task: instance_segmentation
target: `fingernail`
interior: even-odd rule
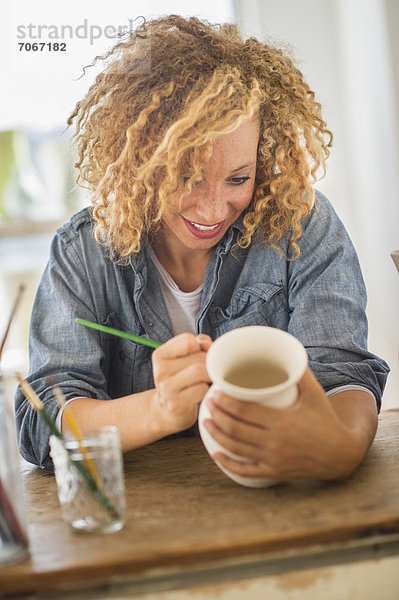
[[[218,452],[212,455],[211,456],[211,457],[217,465],[220,465],[221,463],[220,458],[223,456],[222,453],[221,453]]]
[[[221,396],[221,392],[220,392],[217,390],[212,390],[212,391],[208,397],[214,402],[217,404],[220,402]]]
[[[198,344],[202,347],[205,345],[207,345],[209,342],[209,338],[207,337],[203,334],[200,334],[196,336],[196,340]]]
[[[203,422],[203,424],[208,431],[210,432],[211,420],[209,419],[205,419]]]
[[[208,409],[209,410],[212,412],[213,407],[217,405],[217,400],[216,402],[213,395],[208,395],[206,398],[205,402]]]

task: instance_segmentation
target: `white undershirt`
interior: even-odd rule
[[[195,325],[196,318],[200,309],[201,297],[202,296],[203,284],[195,290],[191,292],[182,292],[176,283],[161,263],[150,247],[149,254],[151,259],[159,275],[159,281],[162,293],[171,322],[174,335],[185,332],[197,333]]]

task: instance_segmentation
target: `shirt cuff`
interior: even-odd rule
[[[84,397],[77,397],[73,398],[68,399],[70,400],[65,401],[65,403],[62,407],[57,414],[56,421],[55,420],[56,427],[60,430],[58,431],[62,431],[62,417],[64,410],[67,406],[69,404],[75,400],[83,398]]]
[[[355,390],[363,391],[367,393],[376,401],[376,398],[373,392],[369,389],[365,387],[353,384],[347,384],[349,385],[344,385],[336,387],[326,392],[327,397],[331,397],[336,394],[342,392],[346,391]]]

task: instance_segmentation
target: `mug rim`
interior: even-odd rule
[[[245,394],[255,400],[258,396],[265,396],[265,393],[273,394],[283,390],[297,383],[304,373],[308,364],[308,357],[306,349],[300,340],[290,333],[279,328],[260,325],[262,326],[246,326],[233,329],[221,335],[214,341],[207,354],[206,361],[207,370],[215,386],[224,388],[225,393],[240,398],[242,394],[242,390],[245,390]],[[260,331],[266,329],[274,333],[271,335],[279,335],[289,336],[290,340],[297,347],[299,354],[299,368],[290,373],[287,379],[281,383],[273,386],[268,386],[260,388],[250,388],[230,383],[217,373],[215,374],[211,365],[212,357],[217,348],[219,340],[223,340],[223,344],[227,336],[231,337],[241,335],[243,329],[247,331],[249,329]]]

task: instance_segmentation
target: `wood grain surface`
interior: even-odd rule
[[[0,592],[10,593],[88,585],[148,572],[152,569],[199,565],[216,561],[284,550],[292,552],[316,544],[327,544],[364,539],[372,543],[381,535],[397,535],[399,528],[399,409],[381,413],[376,439],[366,458],[352,477],[340,482],[287,482],[268,489],[251,489],[242,487],[227,478],[213,463],[198,438],[162,441],[130,453],[125,458],[125,473],[127,504],[127,523],[121,531],[113,534],[78,534],[71,531],[61,518],[54,476],[25,463],[22,468],[30,545],[30,557],[22,562],[0,569]]]

